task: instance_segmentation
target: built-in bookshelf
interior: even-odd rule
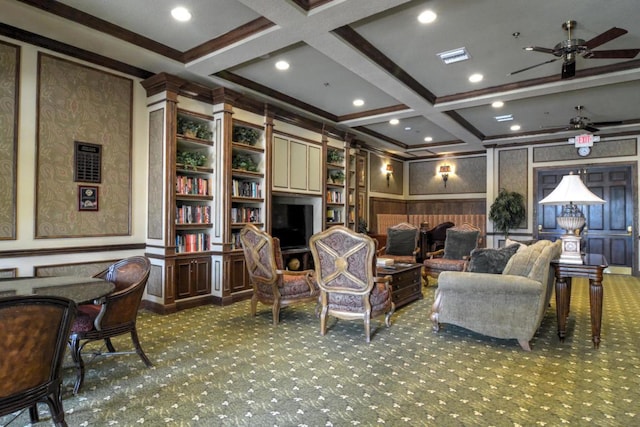
[[[265,155],[264,130],[255,125],[233,120],[233,126],[231,148],[232,153],[231,176],[231,201],[230,222],[232,242],[232,250],[241,249],[239,235],[241,230],[246,224],[250,223],[262,228],[264,224],[265,188]]]
[[[345,174],[345,158],[344,149],[328,146],[327,151],[326,174],[327,180],[325,192],[326,196],[326,205],[325,228],[338,224],[344,225],[348,220],[348,213],[345,208],[348,198],[348,193],[346,192],[345,185],[347,178]]]
[[[357,230],[357,223],[358,215],[356,207],[357,195],[356,155],[354,150],[350,149],[348,153],[347,168],[347,185],[347,215],[348,227],[354,230]]]

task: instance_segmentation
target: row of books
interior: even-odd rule
[[[209,234],[203,233],[187,233],[185,234],[180,234],[176,235],[176,252],[180,253],[191,252],[210,251],[210,238]]]
[[[327,222],[336,222],[338,223],[343,222],[342,215],[342,210],[340,209],[333,209],[329,208],[328,210],[327,208],[327,213],[326,217]]]
[[[195,177],[178,175],[176,178],[176,194],[195,195],[211,195],[212,185],[210,179],[204,178]]]
[[[240,238],[240,232],[234,232],[236,233],[232,233],[232,239],[231,244],[232,242],[232,249],[240,249],[242,248],[242,244]]]
[[[233,207],[231,210],[231,223],[248,223],[261,222],[261,208],[251,207]]]
[[[232,182],[232,197],[242,197],[261,198],[262,196],[261,183],[252,181],[242,181],[234,179]]]
[[[328,191],[327,194],[327,202],[330,203],[343,203],[343,195],[342,191]]]
[[[207,224],[211,223],[211,206],[205,205],[184,205],[176,207],[176,224]]]

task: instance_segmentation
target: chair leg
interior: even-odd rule
[[[84,363],[81,354],[82,347],[80,345],[80,340],[76,334],[72,334],[69,344],[71,356],[75,366],[76,374],[76,380],[74,385],[73,394],[77,394],[83,382],[84,378]]]
[[[327,318],[328,308],[327,306],[323,307],[320,314],[320,331],[322,337],[326,334],[326,324]]]
[[[131,338],[135,348],[136,352],[145,364],[148,368],[149,367],[153,366],[152,362],[150,361],[144,352],[139,341],[136,328],[135,325],[131,331]]]
[[[273,321],[273,326],[277,326],[279,322],[280,306],[281,307],[279,299],[275,299],[272,307]]]
[[[29,408],[29,412],[30,416],[31,424],[33,424],[39,421],[39,417],[38,413],[37,404],[35,404],[30,407]]]
[[[52,419],[56,427],[67,427],[68,425],[64,418],[64,411],[61,397],[60,392],[60,387],[59,384],[55,391],[49,393],[46,401],[49,407]]]
[[[258,300],[257,295],[254,291],[254,293],[251,299],[251,314],[254,318],[256,316],[257,312],[257,304]]]
[[[391,316],[395,311],[395,305],[392,301],[390,309],[385,315],[385,323],[387,327],[390,327],[391,325],[391,319],[390,321]]]
[[[369,343],[370,341],[370,319],[371,315],[370,312],[365,312],[364,323],[365,334],[366,338],[366,342]]]
[[[116,352],[115,348],[112,343],[110,338],[105,338],[104,341],[108,351],[111,353],[115,353]]]

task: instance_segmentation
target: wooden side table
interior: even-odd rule
[[[421,279],[421,274],[422,264],[395,263],[391,268],[377,267],[377,275],[382,277],[389,275],[392,277],[392,298],[395,305],[396,309],[401,307],[415,300],[423,298]]]
[[[605,256],[598,254],[585,254],[583,257],[583,264],[575,264],[561,263],[558,259],[551,262],[555,270],[556,284],[556,303],[558,327],[558,334],[560,341],[564,341],[566,333],[566,320],[569,314],[570,308],[571,284],[571,278],[576,277],[589,278],[590,294],[590,309],[592,340],[594,344],[594,348],[599,349],[601,328],[603,293],[602,281],[604,269],[608,266]]]

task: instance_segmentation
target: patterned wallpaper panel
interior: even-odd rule
[[[376,192],[402,195],[403,191],[403,162],[386,157],[382,157],[371,153],[370,158],[370,181],[371,191]],[[386,178],[386,172],[383,172],[387,164],[391,164],[393,168],[393,172],[388,182]]]
[[[479,157],[429,160],[417,162],[411,162],[409,165],[409,195],[422,195],[468,193],[486,193],[486,156]],[[452,166],[446,189],[441,178],[437,173],[439,166],[445,164]]]
[[[0,188],[3,188],[0,192],[0,240],[5,239],[9,240],[16,238],[16,152],[17,148],[16,129],[18,105],[18,80],[20,47],[0,42]]]
[[[499,152],[499,189],[505,188],[508,191],[519,193],[524,196],[525,204],[525,209],[527,209],[528,183],[528,150],[524,147],[523,149],[505,150]],[[526,218],[519,228],[527,228]]]
[[[148,189],[148,238],[153,239],[162,239],[162,225],[163,211],[162,207],[163,191],[163,165],[164,113],[164,109],[152,111],[149,115],[149,166]]]
[[[104,270],[117,261],[117,260],[88,263],[42,266],[35,268],[35,276],[73,276],[90,277]]]
[[[132,80],[41,53],[38,59],[38,130],[36,197],[36,238],[129,235],[131,218],[131,165],[133,84]],[[102,145],[102,183],[95,184],[98,188],[98,201],[99,207],[97,211],[78,211],[78,184],[88,184],[74,182],[74,140]]]

